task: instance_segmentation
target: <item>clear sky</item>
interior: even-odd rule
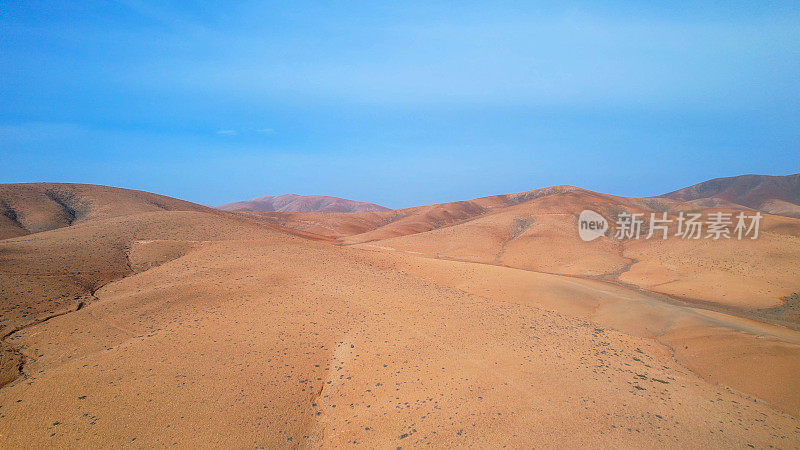
[[[282,193],[325,194],[401,207],[569,184],[613,194],[639,196],[658,194],[711,178],[749,173],[781,175],[800,172],[800,1],[760,1],[436,2],[346,1],[338,2],[50,1],[0,1],[0,182],[60,181],[93,183],[141,189],[210,205]]]

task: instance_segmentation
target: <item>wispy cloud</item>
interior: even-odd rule
[[[216,133],[216,134],[224,136],[234,136],[238,135],[238,132],[235,130],[223,129],[225,130],[218,130]]]

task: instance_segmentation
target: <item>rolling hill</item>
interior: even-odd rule
[[[706,199],[721,199],[729,202],[770,213],[792,217],[800,217],[800,174],[782,176],[754,175],[745,175],[713,179],[662,195],[661,197],[685,201],[692,201]]]
[[[23,183],[19,184],[0,184],[0,239],[30,234],[78,224],[97,219],[103,219],[139,213],[161,211],[197,211],[212,212],[211,208],[172,198],[147,192],[96,185],[61,183]]]
[[[91,446],[376,447],[552,446],[594,445],[600,447],[730,446],[793,447],[800,439],[800,340],[789,295],[796,290],[800,220],[767,214],[757,241],[616,240],[607,235],[587,243],[577,238],[577,215],[586,207],[609,217],[621,212],[710,212],[710,206],[666,198],[626,199],[566,186],[400,210],[362,213],[227,212],[136,191],[81,185],[3,185],[20,234],[0,241],[0,447]],[[712,210],[752,211],[720,199]]]
[[[682,200],[663,197],[631,198],[608,195],[569,186],[556,186],[526,192],[403,209],[380,213],[338,215],[316,213],[296,214],[274,213],[250,213],[250,218],[333,238],[342,244],[402,251],[432,257],[499,265],[541,272],[597,277],[640,287],[688,301],[707,302],[715,306],[748,310],[781,307],[784,298],[800,290],[796,275],[788,262],[800,258],[800,220],[768,214],[761,224],[762,232],[758,240],[686,241],[675,236],[678,213],[744,212],[753,215],[751,208],[716,197]],[[670,238],[664,242],[658,239],[618,240],[609,235],[591,242],[582,242],[576,233],[578,216],[583,209],[598,211],[613,224],[613,216],[622,211],[649,215],[666,213],[671,223]],[[790,308],[772,319],[800,324],[800,316]],[[777,189],[770,195],[792,196]]]

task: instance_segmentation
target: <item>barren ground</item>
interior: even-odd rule
[[[753,317],[753,312],[781,303],[767,300],[792,286],[796,244],[782,230],[795,219],[775,219],[778,225],[756,249],[760,259],[753,263],[741,254],[739,265],[751,264],[768,277],[770,265],[785,272],[741,286],[748,292],[769,291],[748,304],[743,296],[709,296],[699,305],[648,284],[647,263],[692,250],[668,243],[625,247],[597,240],[592,251],[541,248],[548,239],[566,249],[570,244],[544,199],[533,199],[493,217],[491,207],[466,223],[463,214],[435,231],[344,246],[332,239],[310,239],[247,217],[196,210],[160,210],[96,219],[0,241],[4,346],[19,353],[22,374],[0,389],[0,447],[99,446],[330,447],[352,445],[387,448],[424,446],[607,447],[797,447],[800,441],[800,331]],[[699,277],[691,289],[736,279],[739,266],[721,258],[737,249],[715,248],[695,256],[716,262],[719,279]],[[439,251],[440,240],[430,233],[453,233],[448,240],[471,244]],[[676,257],[673,277],[693,278]],[[673,292],[704,294],[683,286]],[[515,222],[528,213],[533,222]],[[572,255],[554,262],[550,255]],[[616,255],[597,260],[593,253]]]

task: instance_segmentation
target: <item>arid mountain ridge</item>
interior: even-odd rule
[[[800,217],[800,174],[782,176],[754,175],[744,175],[732,177],[717,178],[662,195],[661,197],[684,201],[710,201],[718,199],[773,214],[791,217]]]
[[[18,184],[0,184],[0,239],[45,231],[93,219],[113,217],[132,213],[172,210],[212,211],[208,207],[152,193],[97,185],[61,183],[22,183]],[[374,219],[387,217],[404,218],[421,214],[441,223],[468,218],[498,207],[506,207],[551,194],[578,191],[599,195],[573,186],[554,186],[515,194],[497,195],[470,200],[393,210],[375,204],[319,195],[303,196],[293,194],[260,197],[252,200],[221,205],[216,209],[233,211],[304,213],[309,212],[342,213],[383,213]],[[703,207],[747,208],[789,217],[800,218],[800,174],[783,176],[747,175],[714,179],[655,197],[638,199],[658,210],[659,198],[679,201]],[[371,216],[365,214],[363,221],[369,221]],[[440,209],[442,217],[435,217]],[[85,195],[91,191],[91,200]]]
[[[800,289],[796,269],[800,256],[800,219],[765,213],[759,239],[687,240],[674,237],[674,224],[668,238],[618,240],[609,235],[584,243],[577,235],[577,216],[586,208],[610,217],[622,211],[675,215],[681,212],[755,211],[723,198],[625,198],[565,186],[399,210],[357,213],[224,211],[140,191],[78,184],[12,184],[0,188],[0,297],[0,447],[73,445],[77,437],[87,446],[138,445],[334,446],[358,443],[373,447],[538,444],[595,442],[600,446],[667,446],[676,442],[708,446],[790,447],[800,440]],[[771,193],[764,198],[792,198]]]
[[[657,197],[683,201],[692,201],[705,206],[733,204],[778,215],[797,217],[800,212],[800,174],[782,176],[758,175],[744,175],[712,179],[662,195]],[[320,195],[303,196],[295,194],[287,194],[276,196],[264,196],[250,200],[219,205],[218,209],[233,211],[292,212],[372,212],[387,211],[391,209],[376,204]],[[541,194],[542,188],[536,190],[506,195],[510,199],[522,200]],[[552,186],[544,191],[568,188],[564,186]]]
[[[224,204],[216,208],[229,211],[268,211],[291,212],[339,212],[346,213],[387,211],[389,208],[374,204],[321,195],[311,195],[303,196],[295,194],[287,194],[276,196],[262,196],[251,200]]]

